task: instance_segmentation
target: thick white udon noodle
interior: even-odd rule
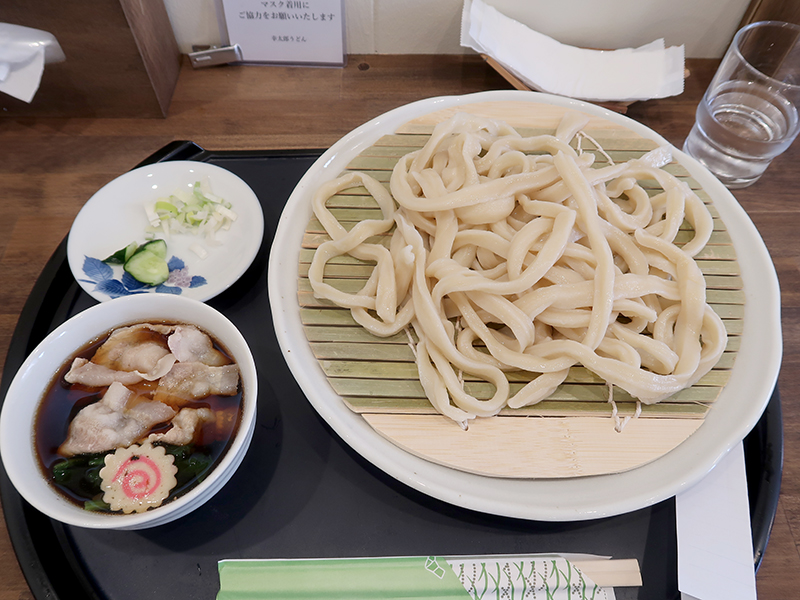
[[[705,205],[690,188],[660,167],[671,158],[663,148],[626,163],[593,168],[593,154],[576,151],[568,143],[587,122],[583,114],[566,114],[555,134],[524,137],[503,122],[460,113],[437,126],[426,146],[401,158],[392,172],[389,191],[373,177],[353,171],[321,186],[313,198],[313,211],[331,238],[318,247],[308,273],[315,295],[350,309],[355,320],[376,336],[390,336],[411,326],[416,334],[415,356],[422,386],[436,411],[464,425],[469,419],[495,415],[506,406],[517,409],[548,397],[564,381],[571,365],[580,364],[645,403],[656,403],[693,384],[716,364],[726,345],[726,331],[720,318],[706,302],[704,278],[693,256],[707,244],[713,221]],[[378,203],[384,218],[360,221],[348,233],[326,206],[327,200],[345,189],[363,185]],[[344,253],[376,265],[359,293],[345,293],[323,281],[326,262]],[[495,385],[493,397],[481,400],[464,391],[463,373]],[[538,375],[511,397],[506,372],[523,370]],[[694,238],[679,248],[673,242],[684,219],[694,228]],[[639,182],[654,179],[662,190],[651,197]],[[388,247],[373,241],[382,234],[391,235]]]

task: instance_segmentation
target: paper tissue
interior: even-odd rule
[[[0,91],[30,104],[39,87],[45,63],[62,62],[67,58],[54,36],[48,32],[12,24],[0,23]]]
[[[465,0],[462,18],[461,45],[475,50],[492,58],[532,89],[594,102],[627,102],[672,96],[682,93],[684,78],[684,46],[665,47],[663,38],[641,47],[605,51],[579,48],[563,44],[533,30],[501,13],[481,0]]]

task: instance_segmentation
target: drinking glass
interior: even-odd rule
[[[786,150],[800,131],[798,120],[798,106],[800,102],[800,26],[776,21],[762,21],[745,26],[737,32],[696,112],[696,121],[682,149],[706,166],[723,184],[732,189],[747,187],[757,181],[774,158]]]

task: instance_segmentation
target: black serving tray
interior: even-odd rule
[[[578,552],[639,559],[644,584],[641,588],[617,588],[618,599],[678,599],[674,500],[669,500],[628,514],[591,521],[557,523],[520,520],[477,513],[433,499],[396,481],[359,456],[326,425],[303,395],[283,359],[272,325],[266,279],[268,256],[279,216],[294,186],[322,151],[272,151],[211,152],[189,142],[173,142],[140,164],[177,159],[206,161],[228,169],[249,183],[264,206],[265,238],[254,263],[238,282],[208,303],[228,316],[240,329],[250,345],[259,370],[258,418],[252,445],[239,470],[222,490],[204,506],[176,522],[136,532],[88,530],[64,525],[40,514],[20,497],[0,468],[0,489],[8,530],[25,576],[36,600],[77,598],[119,600],[150,598],[214,599],[219,589],[217,561],[224,558],[272,558],[507,554],[549,552]],[[16,371],[35,346],[60,323],[96,302],[76,284],[66,261],[66,239],[56,250],[35,285],[21,315],[8,352],[0,392],[3,399]],[[761,420],[745,441],[745,446],[756,568],[760,563],[776,511],[781,476],[783,449],[780,399],[776,389]]]

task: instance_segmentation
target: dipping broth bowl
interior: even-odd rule
[[[200,301],[174,295],[143,294],[119,298],[96,305],[70,318],[46,337],[27,358],[15,376],[5,397],[0,415],[0,455],[10,480],[22,497],[35,508],[50,517],[67,524],[87,528],[133,530],[162,525],[184,516],[202,505],[221,489],[237,469],[248,449],[255,428],[257,397],[257,374],[253,356],[242,334],[224,315]],[[207,333],[223,347],[238,365],[243,392],[240,422],[234,438],[223,457],[202,482],[183,495],[158,507],[140,513],[112,514],[90,511],[67,499],[48,481],[40,465],[34,441],[34,427],[39,405],[61,367],[90,343],[116,328],[144,322],[160,322],[193,325]]]

